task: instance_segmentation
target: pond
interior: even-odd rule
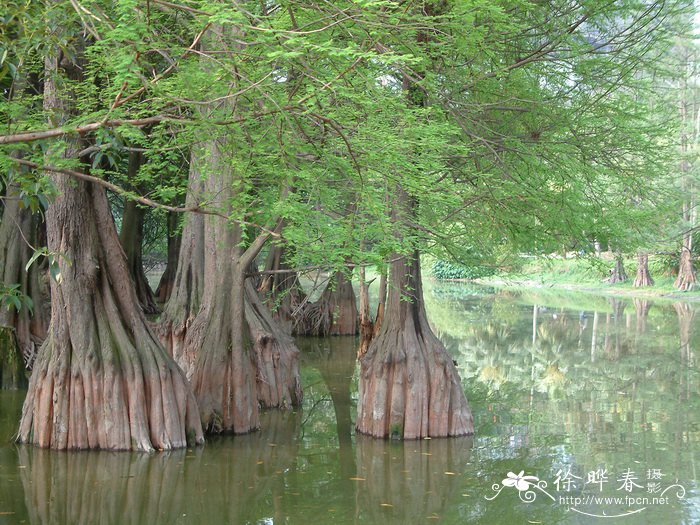
[[[261,524],[349,523],[376,524],[441,523],[445,524],[596,523],[688,524],[700,522],[700,497],[696,466],[700,457],[700,394],[696,350],[699,344],[694,305],[636,300],[623,301],[589,295],[500,290],[457,284],[434,284],[426,288],[427,309],[434,329],[456,360],[475,418],[475,437],[401,442],[366,439],[353,433],[357,385],[355,338],[301,339],[305,393],[304,408],[294,412],[270,412],[263,415],[261,431],[250,435],[210,439],[203,448],[156,454],[93,452],[60,453],[12,445],[24,392],[0,391],[0,523]]]

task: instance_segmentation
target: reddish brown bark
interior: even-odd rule
[[[184,374],[167,355],[149,329],[130,285],[124,256],[116,235],[104,191],[83,183],[69,183],[57,177],[55,181],[62,194],[51,207],[47,215],[49,249],[66,255],[60,262],[61,283],[52,282],[52,315],[48,338],[41,348],[33,371],[20,425],[18,441],[58,449],[93,448],[127,450],[171,449],[203,441],[196,404]]]
[[[269,233],[264,232],[243,248],[243,226],[236,222],[232,223],[217,215],[208,215],[204,221],[203,270],[205,277],[200,309],[186,332],[182,354],[177,360],[190,376],[200,409],[202,422],[206,430],[213,433],[246,433],[259,428],[258,400],[267,406],[289,406],[300,402],[300,383],[296,349],[286,344],[282,331],[273,334],[271,317],[262,317],[263,306],[251,296],[246,307],[246,273],[269,237]],[[205,157],[208,163],[209,174],[204,183],[204,190],[212,206],[224,212],[223,217],[230,215],[230,204],[234,194],[234,174],[225,158],[229,146],[225,136],[207,142]],[[246,309],[252,314],[246,318]]]
[[[302,399],[302,392],[299,368],[299,351],[293,340],[272,317],[271,312],[262,302],[251,282],[247,281],[245,287],[245,315],[247,324],[251,334],[255,358],[257,393],[258,401],[262,407],[271,408],[288,408],[301,405]]]
[[[259,429],[259,418],[256,383],[256,374],[252,338],[244,317],[244,288],[246,264],[241,264],[240,256],[233,258],[229,252],[241,241],[228,236],[233,233],[227,224],[210,224],[204,228],[209,231],[205,242],[213,257],[207,256],[206,273],[210,277],[205,282],[201,309],[187,331],[184,347],[184,366],[191,378],[203,426],[210,433],[246,433]]]
[[[379,334],[372,342],[367,353],[360,361],[361,367],[357,422],[357,431],[377,437],[393,437],[407,439],[467,435],[473,433],[472,415],[453,361],[443,345],[433,333],[428,323],[424,307],[418,253],[411,256],[397,257],[391,266],[391,284],[385,320]]]
[[[634,283],[634,287],[654,286],[654,281],[650,273],[648,266],[648,254],[640,251],[637,255],[637,271]]]

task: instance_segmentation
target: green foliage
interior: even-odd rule
[[[494,275],[496,269],[485,266],[469,266],[442,260],[436,260],[433,264],[431,270],[432,275],[438,279],[445,280],[464,279],[471,280]]]
[[[33,309],[33,302],[31,298],[22,292],[20,284],[14,284],[0,283],[0,304],[8,310],[14,310],[18,312],[25,307],[31,313]]]
[[[81,3],[8,3],[7,29],[0,40],[0,68],[13,79],[0,81],[5,94],[0,110],[14,132],[47,128],[40,90],[44,56],[60,53],[64,64],[80,61],[83,79],[68,81],[60,70],[57,85],[78,107],[64,128],[104,123],[82,137],[90,159],[68,158],[61,137],[0,148],[0,164],[8,174],[16,156],[59,167],[84,170],[163,203],[183,205],[190,173],[204,180],[224,178],[231,197],[220,203],[218,193],[190,191],[192,205],[228,215],[230,221],[245,226],[245,245],[283,220],[282,240],[289,246],[292,265],[340,268],[349,262],[382,265],[395,253],[430,252],[440,259],[464,261],[467,269],[445,268],[438,271],[465,279],[483,275],[486,270],[472,260],[474,251],[497,267],[513,252],[552,253],[563,246],[581,248],[598,239],[628,248],[651,243],[673,220],[667,204],[677,198],[669,190],[677,121],[669,117],[676,107],[654,91],[671,77],[661,65],[676,35],[686,30],[674,22],[692,12],[692,3],[679,0],[668,2],[552,2],[541,4],[523,0],[444,2],[423,6],[385,1],[313,3],[294,0],[286,3],[201,1],[187,6],[93,0]],[[410,195],[413,216],[391,218],[393,194],[398,183]],[[41,184],[28,190],[27,207],[44,208],[52,195],[38,173],[31,173]],[[128,159],[137,150],[146,159],[136,174],[129,172]],[[151,118],[149,125],[134,124],[135,120]]]

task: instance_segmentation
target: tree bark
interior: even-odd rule
[[[638,264],[637,267],[637,271],[634,283],[634,287],[641,287],[652,286],[654,285],[654,281],[650,273],[648,266],[648,254],[644,252],[638,252],[637,257]]]
[[[144,222],[147,210],[132,200],[125,200],[120,235],[120,241],[126,255],[128,267],[139,303],[145,314],[155,314],[159,312],[155,297],[146,277],[143,267],[143,232]],[[128,178],[133,179],[137,174],[141,163],[142,155],[137,152],[132,152],[129,156]]]
[[[178,232],[178,214],[173,212],[168,212],[167,221],[167,232],[168,236],[167,243],[167,262],[165,270],[160,280],[157,288],[155,294],[157,301],[164,303],[168,301],[171,295],[174,285],[176,276],[182,237]]]
[[[183,373],[162,348],[149,328],[135,296],[127,266],[103,188],[83,181],[69,180],[63,175],[50,173],[59,195],[46,214],[48,249],[59,256],[60,277],[51,283],[52,310],[48,336],[39,351],[24,404],[17,438],[19,442],[57,449],[83,449],[138,450],[171,449],[204,442],[196,403]],[[48,112],[62,120],[72,109],[69,102],[75,94],[57,91],[59,57],[55,54],[46,59],[44,104]],[[83,68],[73,64],[66,66],[61,66],[70,77],[79,79]],[[65,157],[76,157],[80,144],[67,143],[64,153]]]
[[[615,260],[615,265],[609,278],[608,281],[609,284],[614,284],[627,281],[628,278],[624,267],[622,256],[618,254]]]
[[[370,313],[369,294],[369,287],[366,281],[365,270],[364,266],[360,266],[359,271],[359,285],[360,289],[359,298],[360,305],[359,310],[360,338],[360,342],[357,354],[358,359],[365,355],[374,336],[374,324]]]
[[[453,360],[429,326],[424,306],[420,269],[419,255],[417,251],[410,255],[395,255],[390,268],[391,284],[385,318],[379,333],[360,362],[361,366],[357,420],[356,425],[358,432],[382,438],[415,439],[419,438],[467,435],[473,433],[472,415]],[[403,188],[397,184],[393,214],[394,224],[405,223],[407,218],[415,213],[414,205]]]
[[[692,259],[690,235],[686,234],[684,237],[683,245],[681,250],[678,274],[676,279],[674,285],[679,291],[690,291],[694,289],[697,282],[697,278]]]
[[[273,330],[273,319],[262,317],[263,307],[250,293],[246,307],[246,276],[251,264],[269,238],[269,233],[264,232],[243,248],[243,226],[237,222],[231,223],[218,215],[208,215],[204,221],[204,272],[206,276],[201,301],[201,307],[186,333],[183,354],[179,361],[190,376],[200,409],[203,426],[210,433],[246,433],[259,428],[258,400],[265,406],[291,406],[301,402],[301,397],[297,351],[281,331]],[[209,175],[203,184],[211,205],[223,211],[224,217],[231,214],[230,203],[235,194],[234,174],[225,157],[230,147],[226,136],[222,136],[207,142],[205,155],[209,166]]]
[[[380,275],[378,302],[377,311],[375,317],[373,331],[374,329],[373,337],[377,336],[383,323],[386,305],[387,291],[387,271],[383,270]]]
[[[199,311],[204,287],[204,216],[196,213],[187,215],[181,239],[175,275],[170,296],[164,307],[157,330],[160,339],[168,352],[189,376],[190,372],[184,345],[188,329]],[[193,152],[191,158],[186,203],[187,207],[195,205],[201,200],[203,189],[202,178],[196,156]]]
[[[55,182],[62,194],[50,208],[47,217],[49,250],[66,254],[60,261],[61,283],[52,282],[52,315],[48,338],[42,346],[32,375],[20,425],[18,441],[58,449],[78,449],[93,448],[123,450],[170,449],[203,442],[195,400],[183,373],[164,351],[148,327],[129,282],[130,278],[103,190],[82,182],[67,183],[63,177],[55,177]]]

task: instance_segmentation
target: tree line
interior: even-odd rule
[[[0,53],[2,210],[3,338],[17,343],[32,371],[17,440],[50,448],[169,449],[202,442],[206,433],[246,433],[259,428],[259,409],[297,407],[303,398],[294,334],[334,335],[362,332],[357,431],[377,437],[416,438],[472,434],[471,412],[455,364],[427,322],[421,284],[420,255],[427,252],[454,259],[493,258],[505,250],[535,250],[606,237],[618,247],[642,246],[678,171],[678,147],[683,153],[683,118],[674,105],[678,72],[667,67],[681,38],[691,32],[692,2],[449,1],[259,2],[74,1],[11,2],[4,18]],[[142,272],[144,221],[155,212],[167,223],[168,264],[155,296]],[[299,272],[312,266],[331,275],[321,296],[312,302],[299,283]],[[379,311],[370,314],[365,268],[376,268],[380,281]],[[360,277],[359,307],[350,280]]]

